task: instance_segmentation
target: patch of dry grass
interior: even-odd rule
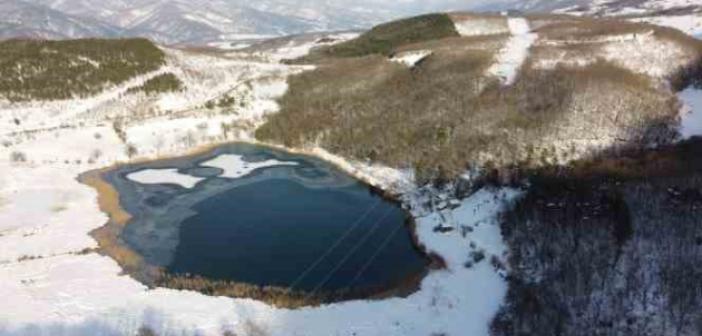
[[[496,50],[471,50],[471,42],[464,40],[465,45],[448,49],[448,41],[436,41],[406,46],[407,50],[427,48],[434,50],[434,54],[416,68],[411,69],[391,63],[381,57],[355,58],[323,62],[317,70],[291,77],[289,92],[280,100],[281,110],[256,132],[259,139],[283,144],[290,147],[318,145],[336,154],[360,160],[367,160],[401,168],[407,167],[416,168],[420,182],[453,177],[471,166],[508,166],[513,164],[546,165],[576,157],[588,141],[638,143],[650,141],[649,127],[651,123],[663,124],[676,115],[672,94],[657,91],[648,78],[604,62],[597,62],[581,68],[534,69],[527,64],[512,87],[502,87],[494,80],[485,76],[485,71],[492,62]]]
[[[554,40],[585,40],[601,36],[622,35],[627,34],[644,33],[651,30],[652,27],[644,24],[634,23],[612,19],[594,19],[581,18],[565,21],[558,21],[544,26],[536,30],[539,35],[546,38]]]
[[[418,67],[413,69],[390,62],[385,58],[378,56],[328,61],[320,65],[317,70],[301,74],[290,79],[290,90],[281,100],[282,111],[271,118],[256,134],[262,140],[278,142],[290,147],[296,147],[314,143],[319,143],[332,152],[359,159],[379,160],[395,166],[414,166],[429,157],[422,154],[437,153],[438,147],[447,146],[458,123],[472,114],[471,100],[492,80],[484,78],[483,74],[492,61],[493,53],[475,50],[456,51],[439,49]]]

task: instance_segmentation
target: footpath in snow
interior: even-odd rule
[[[488,74],[500,78],[503,85],[508,86],[513,84],[517,77],[519,70],[529,55],[529,49],[538,38],[538,34],[532,33],[527,19],[523,18],[508,18],[508,25],[511,36],[508,40],[503,48],[497,56],[497,60],[488,70]]]

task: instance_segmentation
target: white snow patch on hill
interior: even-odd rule
[[[702,136],[702,89],[698,89],[691,87],[679,93],[678,96],[684,105],[683,106],[681,112],[681,118],[680,133],[683,139],[686,139],[695,136]]]
[[[667,16],[653,16],[634,19],[631,21],[641,22],[645,22],[661,26],[671,27],[682,31],[690,35],[697,36],[702,35],[702,13],[695,13],[687,15]]]
[[[462,36],[474,36],[489,35],[506,34],[510,33],[510,30],[506,23],[505,24],[506,19],[502,17],[493,18],[473,17],[468,17],[463,18],[457,17],[453,19],[456,31]]]
[[[523,18],[509,18],[508,23],[509,29],[512,35],[507,41],[505,46],[498,54],[496,63],[491,66],[488,70],[489,75],[497,77],[501,79],[502,84],[507,86],[513,84],[517,77],[519,71],[529,54],[529,50],[538,37],[538,35],[531,32],[527,19]]]
[[[534,67],[540,69],[552,69],[559,65],[574,67],[581,67],[589,65],[601,60],[609,62],[632,72],[646,75],[661,82],[665,82],[681,68],[689,67],[695,59],[695,53],[677,42],[659,36],[653,31],[634,34],[625,34],[597,37],[579,40],[542,40],[537,43],[538,47],[549,47],[537,53],[533,63]],[[578,49],[568,48],[570,46],[587,46],[587,50],[583,48]]]
[[[276,160],[268,160],[260,162],[251,162],[245,161],[241,155],[229,154],[223,154],[211,160],[202,163],[201,166],[205,167],[220,168],[223,172],[220,177],[232,179],[237,179],[249,175],[255,170],[268,167],[283,166],[292,166],[299,165],[295,162],[288,162]]]
[[[184,174],[179,173],[177,169],[146,169],[126,175],[128,179],[142,184],[171,184],[180,186],[187,189],[190,189],[194,187],[200,182],[204,180],[204,178],[199,178]]]
[[[636,73],[641,73],[656,78],[665,78],[673,74],[682,67],[687,65],[691,57],[682,47],[675,42],[659,38],[654,35],[649,35],[639,34],[636,39],[625,43],[608,43],[602,49],[602,55],[604,59],[629,70]]]
[[[431,50],[419,50],[415,51],[402,52],[397,54],[390,58],[391,61],[401,64],[411,68],[415,66],[433,53]]]

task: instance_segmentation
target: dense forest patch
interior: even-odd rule
[[[129,93],[139,92],[143,92],[148,95],[167,92],[175,92],[183,90],[183,84],[181,80],[175,75],[171,73],[167,73],[165,74],[159,75],[146,81],[142,85],[128,89]]]
[[[165,63],[165,54],[147,39],[82,39],[80,40],[54,41],[24,40],[9,40],[0,42],[0,96],[12,101],[69,99],[76,97],[86,97],[98,93],[107,87],[121,83],[137,75],[156,70]]]
[[[345,42],[313,51],[311,55],[303,59],[307,61],[328,57],[357,57],[375,54],[388,55],[397,47],[407,44],[459,36],[451,19],[447,14],[430,14],[391,22],[377,26],[355,39]]]
[[[509,291],[506,304],[493,323],[492,335],[699,335],[702,330],[702,273],[698,266],[702,260],[702,142],[698,139],[675,146],[654,150],[579,162],[572,168],[543,169],[532,176],[530,186],[525,196],[505,215],[502,230],[509,247]]]

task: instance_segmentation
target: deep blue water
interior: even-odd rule
[[[127,166],[108,173],[105,177],[120,190],[122,205],[135,216],[121,235],[123,242],[142,255],[149,264],[165,267],[171,273],[200,275],[211,279],[226,280],[262,285],[291,286],[299,290],[318,290],[389,288],[408,277],[423,272],[428,261],[414,246],[406,223],[408,214],[398,206],[373,193],[368,187],[319,160],[246,144],[220,146],[213,152],[194,157]],[[296,162],[298,166],[280,166],[260,169],[248,176],[235,180],[221,178],[219,169],[204,169],[198,166],[201,162],[229,153],[243,155],[246,161],[273,159]],[[144,185],[128,180],[125,175],[146,168],[178,168],[180,172],[208,178],[190,190],[172,185]]]

